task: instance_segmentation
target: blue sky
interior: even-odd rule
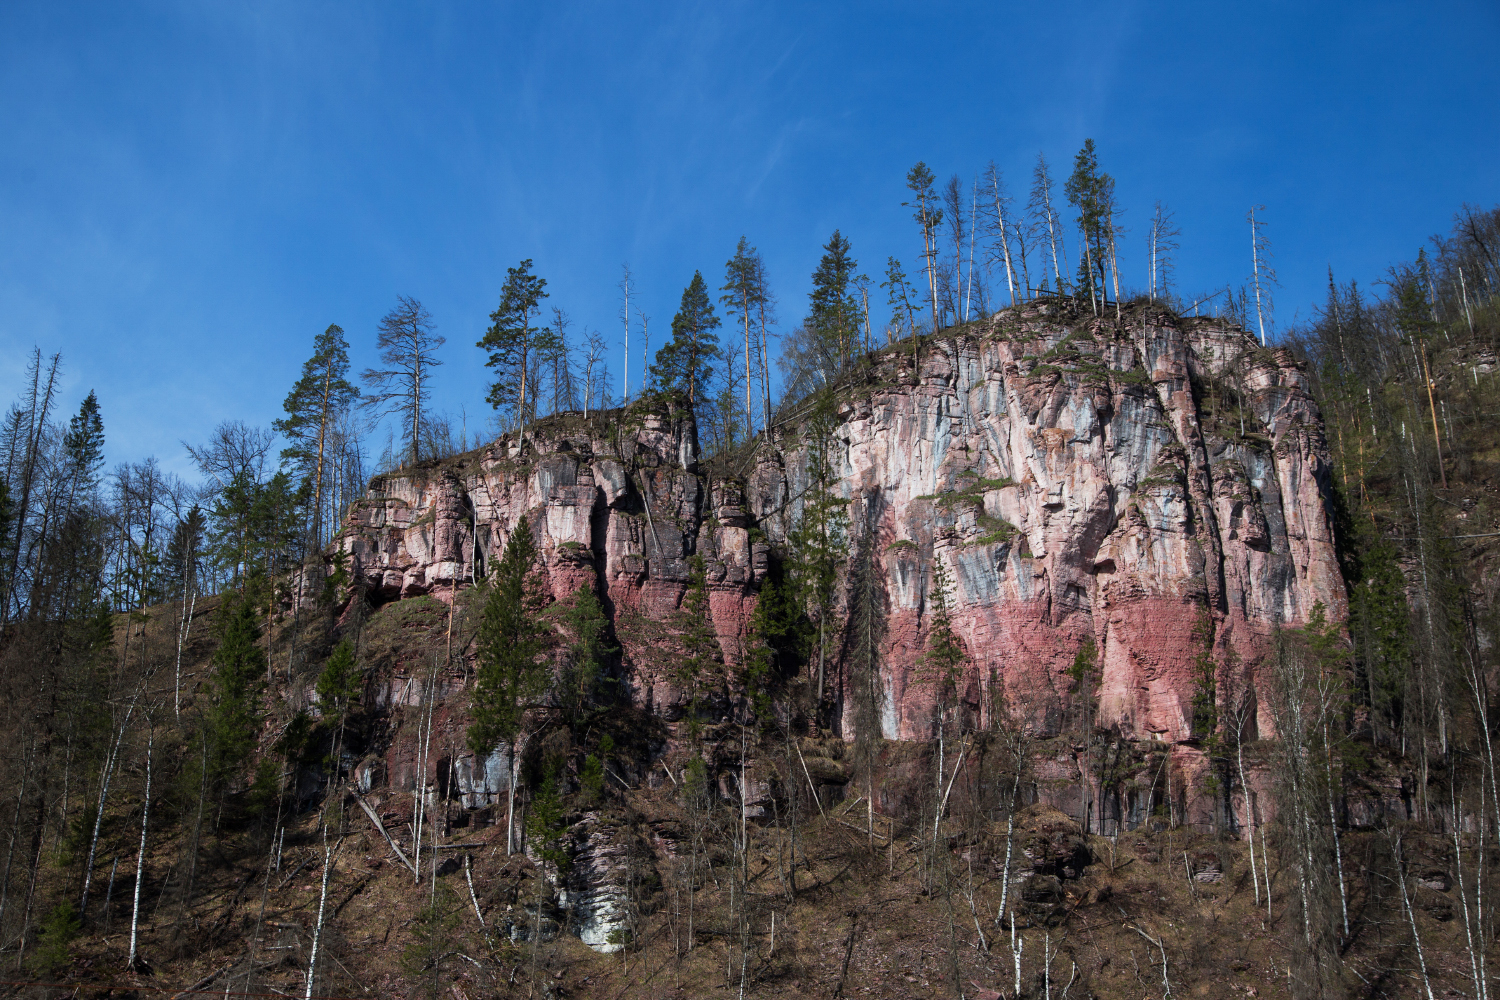
[[[1183,230],[1177,280],[1184,291],[1242,282],[1250,271],[1246,209],[1263,203],[1279,271],[1278,326],[1306,317],[1323,292],[1327,267],[1368,284],[1448,223],[1460,203],[1500,201],[1499,8],[1487,3],[1033,4],[327,4],[60,4],[0,3],[0,398],[14,399],[30,347],[63,352],[67,411],[92,387],[102,399],[111,462],[157,456],[169,470],[191,472],[179,441],[199,442],[223,418],[269,424],[318,332],[333,321],[348,331],[357,368],[374,362],[374,325],[400,293],[422,299],[448,342],[433,404],[477,428],[489,418],[479,339],[509,266],[528,256],[575,323],[620,336],[617,282],[628,260],[657,344],[695,267],[716,286],[742,233],[767,256],[784,328],[799,320],[821,245],[838,226],[872,276],[893,253],[914,266],[920,238],[901,204],[905,172],[917,160],[969,180],[993,158],[1019,194],[1039,150],[1063,177],[1083,139],[1093,137],[1127,214],[1123,280],[1144,286],[1146,224],[1156,199],[1169,204]],[[637,331],[631,381],[640,378]]]

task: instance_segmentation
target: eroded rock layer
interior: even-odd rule
[[[936,562],[954,581],[955,622],[970,657],[958,693],[977,722],[1002,703],[1044,735],[1059,732],[1081,705],[1069,668],[1086,639],[1098,649],[1097,722],[1127,738],[1178,741],[1190,735],[1195,660],[1209,641],[1216,648],[1221,706],[1241,709],[1251,730],[1271,731],[1256,671],[1275,625],[1303,623],[1320,602],[1334,620],[1345,613],[1329,512],[1330,467],[1319,415],[1291,355],[1260,348],[1244,331],[1214,319],[1181,319],[1148,307],[1098,320],[1031,305],[920,345],[882,352],[859,378],[839,391],[833,418],[816,428],[790,420],[739,465],[700,463],[693,415],[679,403],[655,400],[588,419],[573,414],[550,418],[460,460],[377,479],[340,536],[354,573],[380,601],[426,594],[446,600],[483,574],[523,516],[532,523],[551,593],[561,601],[586,582],[602,596],[620,645],[624,685],[635,704],[670,721],[680,716],[689,695],[675,683],[682,604],[694,554],[706,558],[711,616],[727,670],[700,705],[723,715],[744,697],[734,680],[760,584],[801,510],[808,487],[809,438],[821,433],[828,443],[838,493],[849,502],[851,556],[873,558],[883,593],[882,726],[888,739],[923,739],[933,732],[935,686],[922,667]],[[827,701],[836,734],[854,735],[850,679],[836,657],[828,666]]]

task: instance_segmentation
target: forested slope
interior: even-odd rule
[[[20,994],[234,992],[299,995],[797,996],[1482,996],[1494,977],[1499,869],[1495,649],[1500,307],[1494,295],[1500,216],[1474,212],[1373,294],[1336,284],[1316,321],[1267,349],[1230,318],[1181,316],[1167,303],[1051,296],[867,353],[748,442],[700,455],[692,403],[665,391],[624,409],[543,417],[481,448],[386,471],[304,552],[288,542],[311,503],[288,481],[246,492],[240,523],[211,542],[239,558],[214,586],[200,585],[201,513],[124,488],[160,477],[119,478],[114,509],[80,503],[99,480],[99,420],[87,403],[10,501],[49,514],[8,535],[3,676],[9,762],[0,780],[0,944]],[[9,441],[45,422],[46,365],[37,358],[37,398],[12,411]],[[232,500],[245,453],[228,437],[219,452]]]

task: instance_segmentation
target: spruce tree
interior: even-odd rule
[[[572,605],[565,614],[565,622],[575,638],[570,645],[568,661],[559,678],[558,689],[569,723],[576,729],[587,720],[589,708],[598,698],[606,682],[605,671],[609,659],[619,651],[608,640],[609,623],[600,600],[589,585],[584,583],[575,592]]]
[[[1106,287],[1109,229],[1113,224],[1110,216],[1113,199],[1114,179],[1100,170],[1094,140],[1088,139],[1075,157],[1074,170],[1065,185],[1065,193],[1070,203],[1079,209],[1077,220],[1084,246],[1079,263],[1078,281],[1088,286],[1092,302],[1102,298]]]
[[[846,630],[843,658],[849,672],[854,705],[855,738],[853,758],[856,769],[865,782],[867,834],[873,850],[875,793],[874,782],[883,736],[884,685],[882,680],[883,650],[887,623],[876,527],[879,518],[877,496],[866,496],[860,543],[851,562],[849,592],[849,626]]]
[[[1219,717],[1219,705],[1217,691],[1218,666],[1213,654],[1215,628],[1210,611],[1206,605],[1201,607],[1193,629],[1193,637],[1196,647],[1192,664],[1193,693],[1191,703],[1191,735],[1201,739],[1212,739],[1218,729]]]
[[[1098,681],[1098,653],[1094,638],[1088,637],[1081,645],[1067,673],[1074,684],[1073,695],[1080,708],[1080,726],[1084,740],[1083,789],[1084,804],[1081,822],[1086,835],[1092,832],[1095,803],[1091,784],[1095,717],[1097,710],[1096,696]]]
[[[658,351],[650,372],[661,391],[684,391],[695,408],[714,374],[713,362],[723,359],[716,331],[721,322],[715,312],[700,271],[695,271],[693,278],[683,292],[679,309],[672,322],[672,340]]]
[[[487,592],[477,638],[478,670],[471,711],[473,718],[467,732],[467,744],[475,756],[476,768],[483,769],[483,760],[503,742],[511,748],[511,774],[508,789],[507,853],[514,848],[514,797],[518,771],[518,747],[522,737],[525,712],[545,693],[549,678],[548,664],[542,655],[547,631],[536,618],[540,603],[534,578],[537,554],[530,526],[523,516],[510,537],[495,573],[486,582]]]
[[[829,643],[839,632],[835,623],[838,570],[847,555],[848,501],[837,493],[838,478],[830,452],[833,441],[832,427],[826,415],[818,415],[807,427],[807,478],[800,519],[789,535],[798,599],[814,623],[816,667],[813,711],[821,726]]]
[[[809,294],[810,310],[807,322],[820,344],[822,355],[829,360],[830,376],[834,375],[857,355],[860,309],[852,289],[858,262],[849,256],[851,246],[837,228],[824,246],[824,253],[812,277],[812,289]]]
[[[318,678],[315,688],[325,718],[337,727],[331,763],[335,774],[340,774],[344,731],[351,705],[358,699],[362,689],[362,677],[357,665],[353,641],[345,637],[335,647]]]
[[[336,645],[318,678],[315,689],[325,716],[336,721],[341,721],[361,692],[361,677],[357,668],[352,639],[345,638]]]
[[[486,582],[487,593],[477,640],[479,660],[473,706],[474,720],[468,731],[469,747],[477,754],[486,755],[502,742],[515,739],[525,710],[546,689],[546,663],[540,658],[546,631],[535,619],[536,604],[533,581],[537,553],[529,523],[523,517],[510,537],[497,569]]]
[[[798,596],[798,588],[786,573],[784,561],[773,556],[760,589],[750,623],[743,681],[751,707],[762,724],[769,724],[773,708],[772,688],[777,680],[794,675],[807,661],[815,632]]]
[[[684,634],[684,654],[678,664],[677,681],[689,691],[688,719],[690,731],[696,736],[698,729],[698,694],[700,682],[709,672],[722,654],[711,614],[707,585],[706,562],[701,553],[695,553],[690,560],[689,583],[681,606],[680,617]]]
[[[81,499],[91,498],[98,485],[100,472],[103,466],[104,429],[99,405],[95,393],[91,391],[81,405],[78,414],[71,419],[64,440],[64,452],[69,482],[70,505]]]
[[[962,642],[954,629],[952,601],[952,580],[941,560],[934,560],[931,593],[931,615],[923,661],[930,678],[939,692],[937,727],[942,727],[952,696],[961,677],[966,658]]]
[[[247,601],[230,595],[218,611],[216,624],[221,634],[220,644],[213,656],[212,703],[208,723],[215,773],[221,782],[243,768],[255,748],[262,716],[260,701],[266,669],[265,653],[260,644],[260,632],[254,607]]]

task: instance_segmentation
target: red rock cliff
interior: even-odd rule
[[[1043,733],[1058,731],[1075,701],[1067,671],[1080,645],[1091,637],[1099,650],[1098,722],[1129,737],[1177,740],[1187,736],[1201,608],[1209,608],[1220,662],[1232,648],[1242,668],[1221,678],[1221,697],[1242,685],[1253,706],[1257,667],[1276,623],[1299,624],[1320,601],[1335,620],[1345,613],[1328,506],[1330,468],[1320,420],[1302,372],[1286,352],[1263,350],[1238,327],[1137,308],[1124,320],[1070,317],[1034,305],[923,345],[915,378],[909,349],[886,352],[844,393],[832,429],[832,454],[856,539],[873,536],[887,602],[883,722],[887,738],[921,739],[931,732],[933,689],[921,668],[934,559],[943,562],[955,582],[958,626],[972,662],[959,690],[975,716],[989,712],[995,687]],[[521,516],[531,518],[553,593],[560,598],[592,579],[616,624],[630,695],[645,708],[673,717],[684,699],[670,682],[671,625],[686,590],[690,556],[701,551],[708,560],[712,616],[728,664],[735,665],[768,558],[764,539],[777,546],[800,513],[808,455],[796,424],[779,426],[744,468],[718,479],[700,468],[695,425],[687,410],[663,402],[596,419],[553,417],[469,457],[470,464],[378,477],[341,534],[355,574],[384,599],[461,589],[498,553]],[[835,668],[829,685],[835,728],[853,735],[844,679]],[[1258,712],[1259,731],[1269,733],[1268,713]]]

